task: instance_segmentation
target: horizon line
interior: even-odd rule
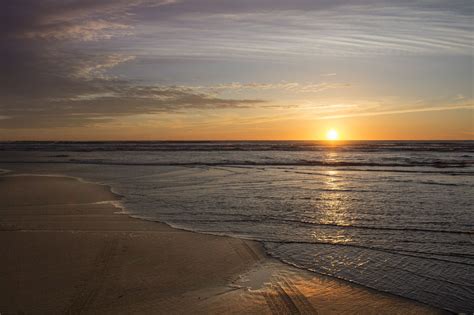
[[[95,140],[67,140],[69,139],[61,140],[0,140],[0,143],[5,142],[308,142],[315,141],[319,142],[336,143],[348,142],[363,141],[369,141],[373,142],[382,141],[429,141],[433,142],[436,141],[455,141],[459,142],[464,141],[474,141],[474,137],[473,139],[341,139],[337,140],[317,139],[291,139],[287,140],[283,139],[220,139],[214,140],[206,139],[202,140],[194,139],[181,139],[177,140],[167,139],[159,139],[149,140],[145,139],[137,140],[126,139],[102,140],[99,139]]]

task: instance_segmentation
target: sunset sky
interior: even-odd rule
[[[201,0],[7,0],[0,3],[0,140],[73,140],[294,139],[323,139],[329,129],[336,129],[342,139],[474,139],[473,61],[473,1],[447,0],[376,0],[341,1],[337,0],[225,0],[221,1]]]

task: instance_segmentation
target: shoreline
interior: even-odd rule
[[[262,241],[236,237],[225,234],[214,234],[212,233],[195,231],[191,229],[187,229],[183,227],[174,226],[166,222],[162,221],[148,219],[137,216],[134,216],[127,212],[125,207],[123,207],[124,211],[122,214],[129,216],[131,218],[165,225],[170,228],[185,232],[207,235],[217,237],[229,238],[243,240],[243,241],[257,243],[264,259],[268,260],[272,260],[291,268],[294,268],[303,272],[313,274],[319,277],[330,279],[334,281],[338,281],[349,286],[352,286],[391,298],[395,298],[409,301],[434,310],[436,314],[457,314],[454,312],[446,309],[438,308],[435,306],[410,298],[399,295],[386,291],[381,291],[362,284],[333,276],[328,275],[312,270],[307,269],[277,257],[273,256],[266,251]]]
[[[166,223],[136,218],[112,203],[119,197],[110,186],[91,182],[71,176],[23,174],[10,172],[0,174],[0,193],[6,194],[15,184],[20,187],[36,182],[34,192],[24,191],[17,196],[8,196],[6,204],[3,199],[1,212],[0,233],[10,233],[8,241],[16,243],[27,234],[37,234],[45,236],[45,240],[37,240],[37,259],[53,264],[64,273],[81,273],[68,281],[61,279],[48,281],[52,287],[63,286],[67,292],[55,292],[62,297],[62,303],[46,303],[42,309],[32,301],[22,304],[19,298],[24,298],[23,292],[8,289],[13,282],[22,282],[7,272],[2,274],[3,280],[0,285],[0,312],[70,311],[112,313],[166,310],[170,312],[225,313],[232,310],[238,313],[327,313],[362,312],[366,313],[434,314],[447,312],[419,302],[292,266],[267,254],[260,242],[241,239],[225,235],[216,235],[196,232],[174,227]],[[21,246],[14,246],[7,241],[8,261],[27,267],[19,273],[30,273],[30,277],[47,276],[54,267],[49,265],[46,271],[23,259]],[[70,263],[65,265],[60,261],[52,261],[48,254],[61,255],[59,249],[70,248],[72,244],[89,258],[78,264]],[[87,279],[97,266],[107,277],[89,294],[90,285]],[[47,243],[58,238],[47,233],[60,233],[62,237],[73,239],[49,248]],[[90,245],[104,240],[108,245],[90,250]],[[57,302],[59,297],[50,292],[42,292],[48,301],[48,296]],[[44,196],[24,196],[43,189]],[[163,278],[167,279],[167,286],[157,290]],[[63,202],[72,199],[80,202],[73,204]],[[137,279],[147,284],[141,287],[137,283]],[[88,199],[77,192],[89,193]],[[1,270],[8,270],[3,261]],[[161,251],[151,251],[156,245]],[[43,283],[32,283],[40,288]],[[132,288],[141,294],[129,292]],[[18,286],[19,291],[24,291],[23,286]],[[75,206],[81,209],[67,209]],[[127,265],[127,273],[122,269]],[[28,242],[19,244],[25,246]]]

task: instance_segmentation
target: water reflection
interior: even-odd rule
[[[352,239],[345,229],[335,226],[346,226],[352,224],[351,215],[351,207],[350,200],[346,186],[346,182],[342,176],[341,177],[338,170],[330,170],[326,171],[326,176],[321,177],[323,181],[322,185],[320,202],[318,206],[320,215],[319,222],[323,224],[334,225],[334,228],[324,229],[314,232],[313,236],[317,241],[332,243],[346,243],[351,241]],[[334,156],[337,153],[332,152]]]
[[[250,313],[301,314],[377,314],[381,313],[394,314],[433,314],[433,310],[423,305],[401,300],[340,281],[334,278],[324,277],[310,273],[302,273],[296,269],[275,263],[258,264],[247,272],[240,275],[238,279],[229,285],[234,289],[226,292],[226,302],[217,313],[227,312],[230,303],[235,303],[234,307],[249,304],[255,305],[258,309]],[[373,305],[369,309],[367,305]],[[249,313],[247,308],[245,313]]]

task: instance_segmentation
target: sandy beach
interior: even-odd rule
[[[221,314],[225,313],[244,314],[435,314],[444,312],[419,303],[288,266],[265,255],[259,243],[232,238],[200,234],[174,229],[164,224],[131,218],[113,203],[121,198],[112,193],[109,187],[80,181],[74,178],[45,176],[18,175],[0,177],[0,245],[2,249],[0,264],[0,314],[24,314],[118,314],[144,313],[165,314]]]

